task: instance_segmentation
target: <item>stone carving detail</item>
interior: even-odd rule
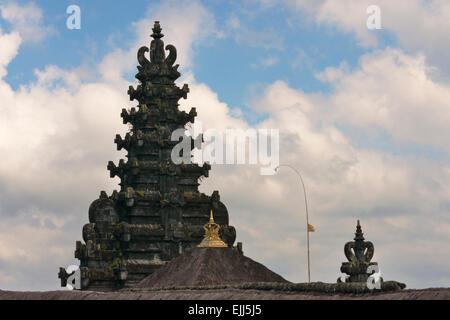
[[[348,275],[345,282],[367,282],[367,280],[370,275],[367,271],[368,267],[372,265],[378,265],[378,262],[370,262],[374,254],[374,245],[369,241],[365,241],[360,224],[360,220],[357,220],[357,224],[355,236],[354,241],[347,242],[344,247],[344,253],[349,262],[343,262],[340,269],[342,273],[344,273]],[[338,282],[342,281],[339,277]]]
[[[136,100],[139,105],[128,110],[123,108],[121,115],[124,124],[129,124],[131,129],[123,138],[117,134],[114,141],[118,150],[125,149],[127,153],[127,160],[121,159],[117,165],[110,161],[107,166],[111,177],[119,177],[120,190],[113,192],[110,197],[103,190],[99,198],[92,203],[89,209],[89,223],[83,227],[83,242],[76,241],[75,257],[80,260],[83,289],[108,291],[132,286],[181,253],[188,248],[195,247],[202,241],[204,233],[203,226],[208,222],[210,210],[214,210],[215,221],[220,227],[220,236],[227,246],[233,246],[236,236],[235,228],[228,225],[229,219],[227,209],[221,200],[217,190],[210,197],[198,191],[199,179],[208,176],[211,166],[206,163],[201,166],[194,164],[175,165],[171,160],[171,149],[179,142],[170,140],[173,131],[183,127],[189,122],[194,122],[197,113],[194,107],[187,113],[178,109],[178,99],[186,98],[189,91],[187,83],[181,89],[173,83],[180,75],[175,64],[177,53],[176,48],[172,45],[163,46],[161,25],[156,21],[153,28],[152,40],[149,47],[144,46],[137,51],[138,71],[135,77],[141,82],[135,87],[130,86],[128,92],[131,101]],[[61,284],[65,283],[67,275],[60,271]],[[166,58],[165,48],[169,53]]]

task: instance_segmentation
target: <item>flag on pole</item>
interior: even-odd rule
[[[308,224],[308,232],[315,232],[315,230],[314,226],[313,226],[310,224]]]

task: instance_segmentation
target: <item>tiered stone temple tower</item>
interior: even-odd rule
[[[236,234],[234,227],[228,225],[228,213],[216,190],[210,197],[198,191],[199,179],[208,176],[210,165],[206,163],[202,166],[195,164],[174,164],[171,159],[171,151],[178,141],[171,141],[171,135],[174,130],[182,128],[189,122],[193,122],[197,114],[194,107],[187,113],[178,109],[178,99],[187,97],[189,90],[185,83],[181,89],[173,83],[181,74],[177,71],[178,65],[174,65],[177,55],[176,48],[170,44],[164,48],[160,24],[156,21],[153,28],[152,40],[149,48],[144,46],[138,50],[137,57],[139,64],[136,76],[140,83],[136,88],[130,86],[128,92],[131,101],[135,100],[139,102],[137,109],[133,107],[130,111],[123,109],[121,115],[124,124],[131,124],[130,132],[123,138],[117,135],[115,141],[118,150],[127,149],[127,160],[120,160],[117,166],[111,161],[107,167],[112,177],[118,176],[120,180],[120,191],[114,191],[110,197],[103,190],[98,198],[89,207],[89,223],[83,227],[83,241],[76,241],[75,257],[80,260],[81,282],[81,289],[109,291],[132,286],[175,257],[188,248],[197,246],[203,238],[204,234],[203,226],[209,221],[211,209],[213,210],[216,223],[220,225],[220,236],[228,246],[232,246],[235,240]],[[68,274],[61,267],[59,276],[63,286],[67,283]],[[165,49],[170,52],[166,58]],[[150,60],[145,56],[148,51]]]

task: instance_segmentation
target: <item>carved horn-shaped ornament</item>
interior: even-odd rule
[[[144,67],[150,63],[150,61],[145,57],[145,53],[148,52],[149,52],[149,48],[145,46],[143,46],[138,50],[137,57],[139,64]]]
[[[356,260],[356,257],[353,251],[355,246],[355,242],[353,241],[351,242],[347,242],[344,247],[344,253],[349,262],[352,262]]]
[[[367,262],[370,262],[373,257],[374,253],[374,246],[372,242],[368,241],[366,241],[365,244],[367,249],[365,253],[365,258]]]
[[[165,60],[165,62],[168,66],[172,66],[176,60],[177,56],[177,52],[176,48],[172,45],[168,45],[164,48],[169,51],[169,55],[168,56]]]

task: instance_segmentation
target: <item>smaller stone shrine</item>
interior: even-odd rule
[[[370,262],[374,254],[374,245],[369,241],[365,241],[359,220],[357,220],[357,225],[354,240],[346,243],[344,247],[344,253],[349,262],[343,262],[340,271],[347,275],[345,282],[367,282],[368,277],[370,276],[372,272],[368,273],[369,266],[378,266],[378,262]],[[337,282],[342,282],[341,278],[338,278]]]

